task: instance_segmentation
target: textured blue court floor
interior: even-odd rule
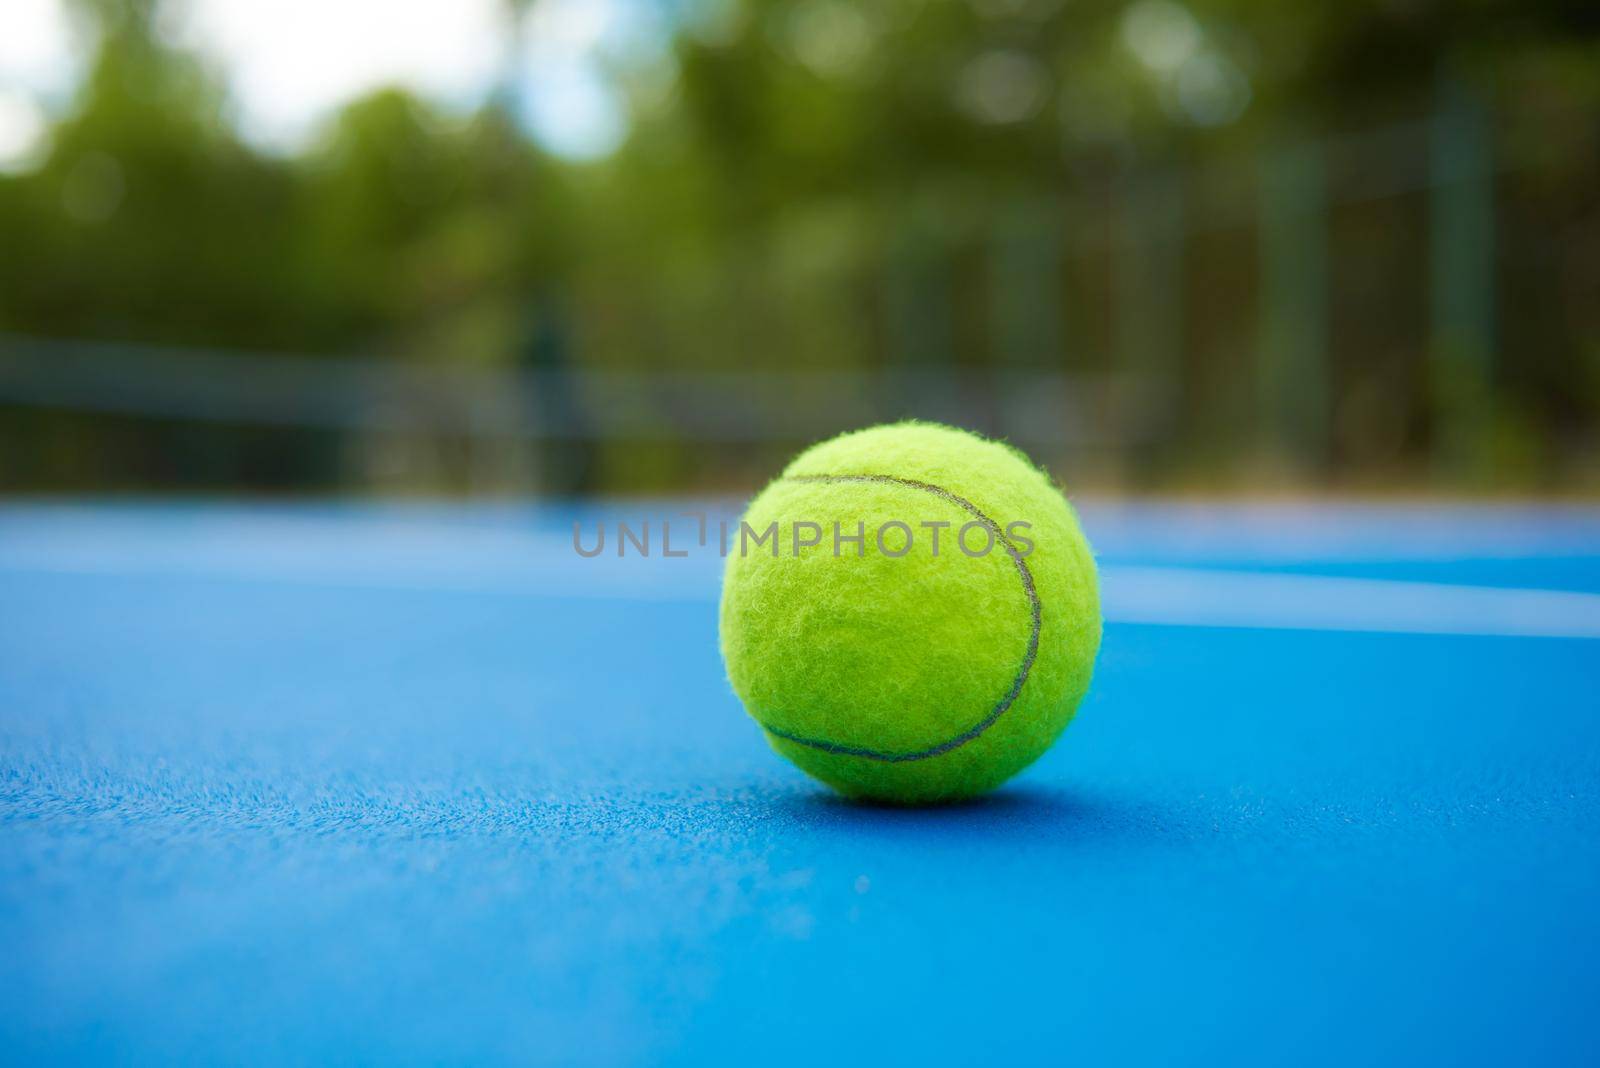
[[[1058,747],[1006,789],[982,803],[919,812],[839,802],[770,753],[725,686],[715,642],[716,559],[581,559],[571,549],[572,520],[670,517],[687,506],[662,501],[611,507],[15,504],[0,508],[0,1059],[7,1063],[1027,1064],[1050,1063],[1600,1063],[1600,511],[1552,508],[1084,506],[1085,525],[1104,562],[1108,625],[1094,690]]]

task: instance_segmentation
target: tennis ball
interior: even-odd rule
[[[720,610],[721,649],[733,688],[774,749],[813,776],[851,797],[909,804],[955,800],[994,789],[1040,756],[1064,730],[1089,685],[1102,631],[1095,562],[1070,506],[1044,473],[1010,446],[938,424],[907,422],[842,435],[802,452],[750,505],[737,532],[730,532]]]

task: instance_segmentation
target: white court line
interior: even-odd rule
[[[1488,587],[1285,573],[1187,568],[1113,566],[1102,569],[1102,607],[1106,622],[1174,626],[1517,637],[1600,638],[1600,593]],[[568,561],[540,566],[537,560],[503,561],[486,569],[481,561],[462,567],[399,566],[379,553],[361,560],[157,558],[76,552],[0,554],[0,572],[113,577],[168,577],[213,579],[305,587],[585,599],[694,602],[715,601],[720,578],[710,570],[666,564],[655,569],[585,566]]]
[[[1297,574],[1144,567],[1115,567],[1103,571],[1103,608],[1107,621],[1164,625],[1522,637],[1600,638],[1600,593],[1486,587]]]

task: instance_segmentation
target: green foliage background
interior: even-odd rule
[[[612,157],[581,165],[549,156],[522,132],[505,95],[467,118],[390,89],[348,105],[305,152],[285,158],[250,149],[234,131],[220,74],[162,42],[156,0],[79,0],[99,28],[97,55],[37,170],[0,178],[0,335],[207,348],[226,375],[228,351],[370,357],[402,364],[675,371],[1041,369],[1091,375],[1133,370],[1159,380],[1172,400],[1150,440],[1047,457],[1074,475],[1151,488],[1287,486],[1594,491],[1600,478],[1600,15],[1591,3],[1377,0],[1315,5],[1248,0],[1194,0],[1187,5],[1220,69],[1244,80],[1249,103],[1224,121],[1200,121],[1177,100],[1173,81],[1128,48],[1129,4],[1107,0],[729,0],[679,8],[667,58],[618,64],[613,76],[630,101],[631,134]],[[341,434],[75,412],[1,405],[0,484],[15,489],[242,487],[326,490],[352,485]],[[1283,394],[1263,398],[1261,161],[1306,143],[1317,147],[1325,239],[1325,328],[1291,315],[1289,330],[1319,331],[1315,402],[1327,440],[1298,453],[1268,432]],[[1455,372],[1429,314],[1431,213],[1427,148],[1450,94],[1480,106],[1493,142],[1492,356],[1481,380]],[[537,488],[562,491],[698,489],[746,483],[794,444],[780,432],[746,450],[666,432],[643,440],[601,432],[547,444]],[[1118,242],[1148,230],[1169,267],[1125,264]],[[1053,309],[1045,319],[1004,315],[1006,295]],[[1040,293],[1030,296],[1028,255],[1048,256]],[[417,487],[461,488],[447,463]],[[1439,463],[1450,420],[1461,429],[1449,463]]]

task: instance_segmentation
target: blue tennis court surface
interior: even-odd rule
[[[907,811],[844,804],[772,754],[727,689],[716,649],[716,558],[582,560],[571,549],[572,520],[657,519],[689,506],[658,502],[570,509],[499,506],[17,504],[0,509],[0,1052],[6,1062],[693,1064],[1314,1063],[1597,1063],[1600,1039],[1600,511],[1565,508],[1085,505],[1084,524],[1103,560],[1108,626],[1093,692],[1057,748],[994,798],[955,808]]]

